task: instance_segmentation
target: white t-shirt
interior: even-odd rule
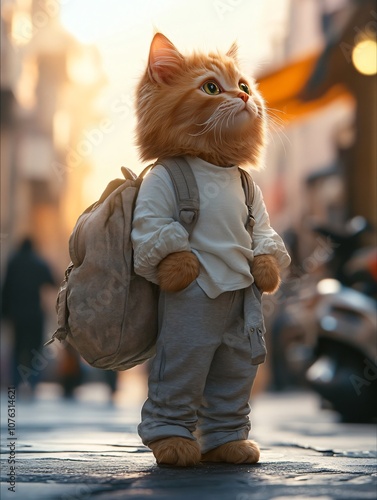
[[[250,268],[254,255],[269,254],[274,255],[282,268],[289,265],[290,258],[280,237],[271,227],[260,189],[256,185],[253,206],[253,214],[255,222],[252,242],[246,228],[248,213],[239,170],[237,166],[226,168],[211,164],[199,158],[186,156],[195,176],[199,188],[200,212],[198,220],[190,237],[187,232],[179,222],[178,209],[173,186],[169,175],[163,166],[157,165],[142,182],[138,196],[134,213],[132,239],[134,250],[134,265],[136,273],[157,284],[157,267],[161,260],[172,252],[191,251],[197,256],[201,266],[200,274],[197,280],[198,284],[210,298],[214,298],[224,292],[246,288],[254,281]]]

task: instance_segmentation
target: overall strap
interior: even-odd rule
[[[242,185],[245,195],[245,199],[248,210],[248,220],[246,228],[252,239],[253,233],[253,229],[255,224],[255,220],[253,216],[253,207],[255,187],[254,182],[251,176],[243,169],[239,168],[240,173],[241,177]]]
[[[162,165],[168,173],[172,181],[176,195],[179,217],[179,221],[186,230],[190,236],[199,217],[200,205],[199,192],[195,177],[189,163],[182,157],[169,157],[156,160],[156,164]]]

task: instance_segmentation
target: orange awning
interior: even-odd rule
[[[259,88],[272,114],[276,112],[281,112],[278,116],[283,120],[287,122],[298,118],[315,111],[337,99],[343,99],[352,102],[353,98],[344,85],[340,84],[333,85],[329,90],[319,97],[312,100],[304,100],[300,98],[300,95],[313,72],[318,60],[320,54],[313,54],[301,60],[293,62],[273,72],[263,75],[258,78],[259,84]]]

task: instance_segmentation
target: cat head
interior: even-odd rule
[[[237,59],[237,47],[234,43],[225,56],[214,52],[207,55],[196,53],[184,57],[164,35],[157,33],[152,40],[147,68],[136,90],[136,111],[137,119],[136,136],[141,158],[145,160],[153,160],[159,157],[186,155],[198,156],[211,163],[222,166],[249,164],[257,168],[260,155],[264,145],[266,124],[264,103],[253,80],[244,76],[239,69]]]

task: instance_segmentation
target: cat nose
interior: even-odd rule
[[[248,101],[249,97],[249,95],[244,92],[240,92],[237,96],[238,97],[244,101],[246,103]]]

